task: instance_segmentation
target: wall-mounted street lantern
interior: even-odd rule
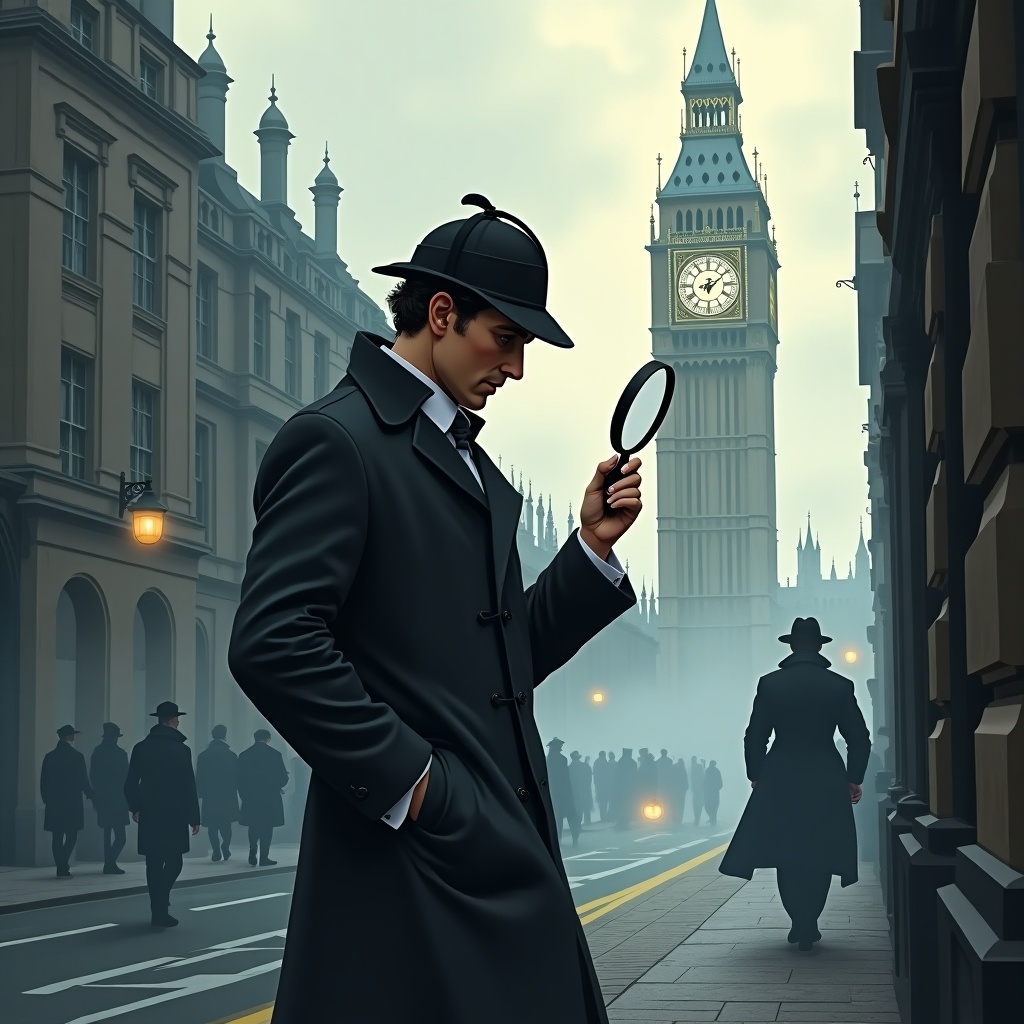
[[[151,479],[127,482],[123,471],[120,475],[119,518],[123,518],[125,510],[130,506],[133,520],[133,532],[136,540],[140,543],[150,545],[159,542],[162,537],[164,515],[168,510],[154,495],[151,485]]]

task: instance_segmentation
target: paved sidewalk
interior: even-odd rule
[[[57,879],[54,866],[25,868],[0,866],[0,914],[122,895],[146,892],[145,865],[143,860],[120,862],[125,875],[104,875],[102,862],[78,862],[71,860],[72,878]],[[204,884],[267,873],[294,872],[298,859],[298,844],[281,843],[272,847],[272,857],[277,863],[276,867],[251,867],[247,861],[247,848],[244,841],[226,862],[211,862],[209,853],[199,856],[186,855],[176,887]]]
[[[722,1021],[749,1024],[771,1021],[811,1024],[901,1024],[892,982],[892,954],[884,906],[872,864],[861,863],[859,883],[843,890],[835,877],[819,926],[823,939],[805,954],[786,942],[790,922],[778,898],[774,870],[759,870],[749,883],[717,873],[720,855],[594,922],[586,931],[613,1024],[668,1024],[672,1022]]]

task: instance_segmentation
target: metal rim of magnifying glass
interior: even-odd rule
[[[627,384],[614,410],[611,423],[610,438],[613,449],[623,455],[629,455],[643,448],[657,432],[666,414],[674,393],[675,377],[671,366],[658,360],[652,360],[639,369]],[[667,370],[665,394],[661,406],[650,430],[635,447],[628,450],[620,447],[626,418],[631,407],[643,387],[654,374],[661,370]]]

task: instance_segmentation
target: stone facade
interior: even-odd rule
[[[897,994],[905,1024],[1000,1022],[1021,1018],[1024,1008],[1019,981],[1024,963],[1024,610],[1022,447],[1024,428],[1020,327],[1024,314],[1021,209],[1024,181],[1017,143],[1024,117],[1018,94],[1024,83],[1024,7],[1009,0],[889,0],[861,6],[867,18],[889,24],[894,52],[876,68],[884,136],[884,172],[876,219],[892,261],[893,278],[884,330],[879,458],[889,515],[891,566],[894,779],[887,838],[887,897],[893,929]]]

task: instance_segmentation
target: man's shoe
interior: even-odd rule
[[[222,855],[220,851],[214,850],[211,858],[212,862],[218,862],[222,860]]]
[[[69,869],[58,869],[56,873],[56,878],[69,878],[73,877]]]
[[[798,949],[802,952],[811,951],[813,943],[810,937],[801,937],[799,941]]]
[[[278,862],[274,860],[268,858],[264,858],[259,861],[259,866],[275,866]]]
[[[122,875],[126,872],[114,863],[104,865],[103,873],[113,875]]]
[[[154,927],[159,927],[164,928],[173,927],[179,924],[179,920],[166,913],[165,914],[152,917],[151,924]]]
[[[248,857],[248,863],[252,866],[256,866],[258,862],[256,852],[251,850]]]
[[[223,858],[226,862],[230,857],[231,853],[229,848],[225,843],[222,847],[222,852]]]

